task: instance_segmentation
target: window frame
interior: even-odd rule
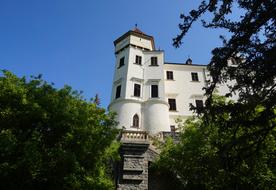
[[[157,84],[152,84],[151,87],[151,98],[159,98],[159,85]],[[154,95],[156,96],[153,96]]]
[[[139,118],[138,114],[136,114],[133,116],[132,123],[132,127],[135,128],[139,128]]]
[[[152,56],[151,58],[151,62],[150,66],[158,66],[158,57],[156,56]]]
[[[142,84],[134,83],[134,87],[133,96],[137,97],[141,97],[141,85]]]
[[[117,99],[121,97],[121,85],[119,85],[116,87],[115,98],[116,99]]]
[[[124,66],[125,64],[125,57],[124,56],[120,58],[119,63],[118,69]]]
[[[196,108],[199,109],[203,109],[204,108],[204,104],[203,100],[197,99],[195,101]]]
[[[172,136],[174,137],[176,132],[176,128],[175,125],[170,125],[170,131]]]
[[[168,98],[169,110],[170,111],[177,111],[176,100],[175,98]]]
[[[199,80],[198,73],[196,72],[191,72],[191,77],[193,82],[199,82]]]
[[[142,65],[142,56],[138,55],[136,55],[135,60],[135,62],[134,63],[138,65]]]
[[[175,133],[176,132],[176,128],[175,125],[170,125],[170,131]]]
[[[167,80],[174,80],[173,71],[166,71],[166,74]]]

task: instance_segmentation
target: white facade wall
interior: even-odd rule
[[[177,128],[176,118],[184,119],[195,114],[190,109],[190,104],[196,105],[196,100],[200,100],[205,101],[204,92],[203,88],[206,87],[206,82],[209,78],[205,65],[181,64],[164,63],[164,51],[154,51],[153,37],[151,40],[148,36],[143,39],[143,35],[131,35],[134,33],[125,33],[129,35],[115,44],[116,59],[116,63],[114,75],[111,99],[109,109],[117,113],[118,128],[123,127],[128,130],[145,130],[151,134],[155,134],[161,131],[170,131],[172,125]],[[176,99],[176,110],[170,112],[169,108],[168,99]],[[152,98],[151,93],[151,85],[158,85],[158,97]],[[225,84],[218,87],[219,94],[224,95],[229,91]],[[134,97],[134,84],[140,84],[140,97]],[[133,128],[133,117],[136,113],[139,118],[139,128]],[[121,94],[120,98],[115,99],[117,85],[121,85]],[[158,66],[151,66],[151,57],[157,57],[158,62]],[[142,65],[135,64],[135,60],[137,55],[142,57]],[[167,80],[167,71],[173,72],[173,80]],[[120,68],[118,68],[121,57],[125,57],[125,64]],[[197,73],[198,81],[193,81],[190,73]]]
[[[205,100],[203,95],[204,93],[203,88],[206,84],[205,82],[206,78],[204,70],[206,69],[206,66],[193,65],[175,64],[164,64],[164,75],[166,76],[166,71],[172,71],[174,79],[172,80],[165,79],[165,89],[166,99],[173,98],[171,99],[176,99],[176,111],[169,111],[170,121],[170,125],[174,125],[177,126],[174,119],[180,118],[184,119],[188,117],[193,115],[193,113],[190,109],[190,104],[195,105],[195,100]],[[199,81],[192,81],[191,73],[197,73]]]
[[[141,100],[144,98],[142,97],[138,98],[133,96],[134,88],[134,84],[136,83],[141,85],[142,93],[143,91],[143,84],[144,68],[141,66],[137,64],[135,64],[135,61],[136,55],[142,56],[143,58],[143,54],[141,49],[135,48],[130,46],[128,49],[129,53],[128,61],[127,66],[128,64],[128,72],[126,76],[127,76],[127,88],[126,90],[127,98],[132,98]]]
[[[119,122],[118,125],[119,128],[124,128],[130,130],[145,130],[144,126],[144,122],[141,122],[143,120],[142,111],[141,113],[142,107],[142,102],[137,101],[129,99],[130,100],[124,100],[121,100],[114,102],[111,104],[110,105],[111,110],[116,112],[117,116],[116,115],[116,120]],[[140,119],[140,127],[138,129],[132,127],[133,117],[136,113]]]
[[[115,52],[116,52],[124,47],[129,44],[130,44],[130,36],[127,37],[121,41],[119,42],[118,43],[115,47]]]
[[[116,112],[117,116],[116,118],[119,123],[118,127],[121,128],[123,127],[129,130],[145,130],[152,134],[158,133],[160,130],[165,131],[169,130],[169,124],[168,105],[165,97],[164,76],[163,72],[164,58],[164,51],[154,51],[154,45],[152,40],[140,38],[136,36],[131,35],[115,45],[116,57],[116,65],[114,75],[111,102],[109,109]],[[158,93],[159,97],[155,98],[151,98],[151,85],[158,85]],[[141,84],[140,97],[134,97],[134,84]],[[136,113],[139,118],[139,128],[133,128],[133,117]],[[115,99],[117,85],[121,85],[121,94],[120,98]],[[151,66],[151,57],[157,57],[158,62],[158,66]],[[142,65],[135,64],[136,57],[137,55],[142,57]],[[119,68],[119,62],[122,57],[125,57],[125,65]],[[161,120],[156,118],[163,118]]]
[[[137,46],[145,48],[150,50],[151,52],[153,49],[153,45],[151,41],[147,39],[144,39],[140,37],[134,36],[130,36],[130,44],[135,44]]]

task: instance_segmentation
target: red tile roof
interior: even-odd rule
[[[135,32],[145,35],[147,35],[143,32],[138,28],[136,27],[131,31]]]

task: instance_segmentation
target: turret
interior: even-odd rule
[[[164,65],[164,51],[155,51],[154,38],[144,33],[136,27],[134,29],[129,31],[114,41],[116,61],[112,89],[111,102],[108,109],[117,113],[117,120],[119,123],[118,127],[123,127],[129,130],[136,130],[147,131],[152,134],[154,134],[160,131],[165,131],[169,130],[169,126],[168,105],[165,99],[164,80],[163,63]]]

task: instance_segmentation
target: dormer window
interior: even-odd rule
[[[158,60],[156,56],[155,57],[151,57],[151,65],[149,66],[158,66]]]
[[[119,67],[118,68],[122,67],[123,65],[124,67],[124,61],[125,57],[122,57],[119,62]]]
[[[142,57],[137,55],[136,54],[135,63],[135,64],[142,65]]]

